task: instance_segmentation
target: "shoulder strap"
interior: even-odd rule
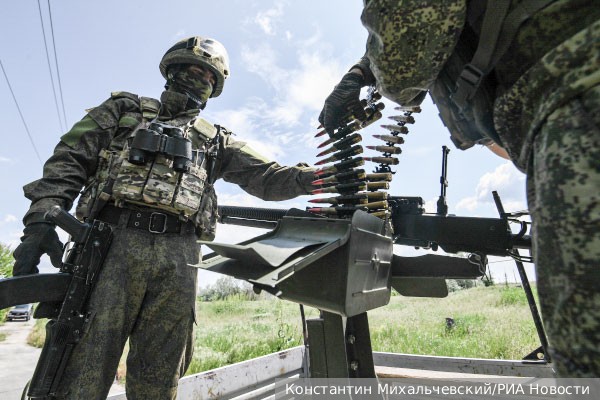
[[[509,13],[511,0],[488,0],[482,24],[480,36],[477,48],[471,62],[465,65],[456,82],[456,89],[452,96],[452,100],[462,111],[468,106],[468,101],[475,93],[481,84],[484,77],[492,70],[508,49],[520,26],[536,12],[553,2],[555,0],[523,0]]]
[[[160,101],[152,98],[146,97],[140,97],[140,107],[142,114],[142,118],[149,120],[153,119],[157,117],[159,113],[161,105]]]

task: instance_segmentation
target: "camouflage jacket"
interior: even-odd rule
[[[173,101],[178,95],[165,91],[161,97],[162,104],[157,100],[137,96],[126,92],[116,92],[107,100],[99,106],[90,110],[87,115],[62,137],[53,154],[45,164],[42,178],[24,186],[25,196],[33,202],[24,219],[25,224],[39,220],[44,212],[56,204],[69,211],[83,187],[81,200],[85,200],[89,190],[98,190],[97,183],[106,181],[107,170],[101,167],[108,153],[115,155],[121,151],[134,130],[144,121],[155,117],[160,108],[159,121],[182,128],[197,119],[198,110],[185,111],[182,104]],[[265,200],[283,200],[310,193],[314,169],[305,164],[287,167],[265,158],[254,151],[244,142],[234,140],[229,132],[222,128],[219,137],[220,145],[211,181],[221,178],[228,182],[235,183],[248,193]],[[213,236],[217,217],[216,198],[212,185],[206,184],[204,191],[202,205],[196,215],[190,217],[195,223],[203,237],[209,239]]]
[[[600,8],[590,0],[557,0],[534,15],[521,26],[505,55],[499,60],[493,73],[496,83],[493,117],[496,130],[516,166],[523,170],[527,169],[533,139],[540,125],[555,108],[600,82]],[[428,1],[414,0],[399,2],[392,0],[366,0],[361,19],[369,34],[366,54],[381,93],[401,105],[419,104],[438,77],[455,46],[467,20],[469,2],[465,0]],[[523,0],[512,0],[512,8]],[[480,27],[474,26],[476,33]]]

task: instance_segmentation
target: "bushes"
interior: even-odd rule
[[[7,246],[1,243],[0,244],[0,278],[6,278],[12,276],[12,270],[14,263],[14,259],[12,255],[12,250]],[[4,324],[6,315],[9,309],[2,309],[0,312],[0,324]]]
[[[244,281],[237,280],[228,276],[223,276],[216,281],[213,285],[210,285],[205,288],[201,289],[198,295],[199,299],[203,301],[212,301],[230,299],[236,296],[241,300],[257,300],[260,296],[254,292],[251,285]]]

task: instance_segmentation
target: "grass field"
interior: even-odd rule
[[[368,312],[373,349],[377,351],[445,356],[509,359],[521,359],[540,345],[523,290],[517,287],[494,286],[473,288],[452,293],[445,299],[422,299],[393,296],[388,306]],[[197,303],[198,321],[194,359],[187,373],[195,373],[270,353],[301,344],[302,338],[299,305],[274,299],[245,301],[238,296],[226,300]],[[305,310],[307,318],[319,316],[317,310],[309,308]],[[451,328],[447,327],[446,318],[453,318],[454,324]]]
[[[477,287],[450,293],[446,299],[424,299],[393,296],[387,306],[368,312],[373,351],[464,357],[507,359],[520,359],[540,346],[523,289],[498,285],[490,287]],[[192,374],[271,353],[302,344],[302,334],[299,308],[297,304],[271,298],[249,301],[239,294],[223,300],[197,303],[197,321],[194,357],[186,374]],[[36,327],[29,338],[31,344],[43,345],[43,323],[37,321]],[[318,310],[305,308],[306,318],[318,317]],[[119,368],[119,376],[124,377],[125,368],[123,364]],[[449,328],[445,318],[452,318],[455,323]]]

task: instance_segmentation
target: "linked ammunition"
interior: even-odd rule
[[[403,116],[390,116],[389,119],[391,119],[397,122],[404,123],[412,124],[415,123],[415,118],[409,115],[405,115]]]
[[[401,153],[401,149],[399,147],[387,146],[365,146],[369,149],[384,153],[395,154],[399,154]]]
[[[379,201],[375,202],[367,203],[361,206],[368,208],[369,209],[387,209],[388,207],[388,202],[386,201]]]
[[[365,107],[365,112],[367,116],[366,120],[362,122],[351,115],[341,121],[341,126],[334,132],[327,132],[324,128],[315,134],[315,137],[319,137],[324,135],[327,133],[332,137],[340,138],[361,128],[363,128],[382,117],[381,111],[385,108],[385,103],[378,103],[373,106]],[[321,124],[317,129],[323,128]]]
[[[396,165],[399,164],[399,160],[397,158],[389,157],[363,157],[364,162],[365,161],[369,161],[377,163],[392,165]]]
[[[375,211],[369,212],[369,214],[383,219],[390,216],[392,214],[387,210],[379,210]]]
[[[369,116],[366,120],[360,123],[360,128],[364,128],[368,126],[374,122],[382,118],[382,113],[379,111],[378,111],[373,114],[374,115]]]
[[[330,162],[341,160],[363,153],[363,149],[361,145],[357,145],[340,151],[325,159],[319,161],[314,164],[316,165],[321,165],[326,164]]]
[[[322,198],[312,199],[308,201],[311,203],[318,203],[339,204],[366,204],[369,200],[367,196],[349,195],[340,195],[342,196]],[[376,191],[372,193],[377,193]]]
[[[380,181],[376,182],[367,182],[366,187],[367,190],[370,190],[389,189],[389,183],[385,181]]]
[[[374,135],[372,136],[376,138],[384,141],[390,143],[398,144],[402,144],[404,143],[404,139],[403,137],[388,135]]]
[[[387,192],[359,192],[359,193],[347,195],[342,195],[334,197],[312,199],[308,202],[315,203],[328,203],[332,204],[355,203],[366,203],[373,200],[382,200],[387,199]]]
[[[373,101],[377,101],[381,99],[382,97],[382,96],[378,91],[377,93],[376,91],[372,93],[370,100]]]
[[[365,180],[370,182],[379,181],[392,181],[393,175],[392,173],[386,173],[388,172],[384,173],[374,173],[366,174],[366,176]]]
[[[383,125],[379,125],[383,128],[390,131],[395,132],[401,133],[403,134],[407,134],[409,130],[408,129],[406,126],[394,125],[385,124]]]
[[[363,165],[364,165],[364,161],[362,157],[358,157],[351,159],[342,161],[329,167],[325,167],[314,172],[314,176],[319,176],[333,174],[337,172],[340,172]]]
[[[339,128],[333,133],[329,133],[324,129],[318,132],[314,137],[319,137],[324,135],[328,133],[330,138],[325,144],[325,145],[330,143],[338,139],[340,139],[349,134],[361,128],[358,121],[354,121],[349,124]]]
[[[363,137],[359,134],[352,134],[342,139],[327,149],[323,151],[317,155],[319,157],[344,148],[349,147],[353,144],[361,141]],[[329,143],[322,144],[317,147],[322,148]]]
[[[421,110],[420,106],[399,106],[394,108],[395,110],[407,112],[420,113],[421,111]]]
[[[383,201],[379,202],[369,203],[364,204],[352,205],[345,205],[330,207],[315,207],[306,209],[310,212],[325,214],[338,214],[342,215],[352,213],[357,210],[361,210],[365,211],[374,210],[374,212],[379,209],[384,209],[388,207],[387,201]]]
[[[333,193],[342,193],[351,191],[355,191],[354,192],[367,190],[367,182],[363,181],[358,181],[356,182],[346,183],[328,187],[313,190],[310,194]]]
[[[314,185],[319,185],[331,183],[341,182],[349,180],[365,180],[367,175],[363,169],[353,169],[355,170],[348,171],[333,175],[329,177],[321,179],[316,180],[311,183]]]

